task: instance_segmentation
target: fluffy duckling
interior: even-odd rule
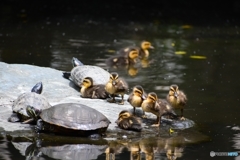
[[[149,56],[149,51],[147,50],[151,49],[155,49],[154,48],[149,41],[142,41],[140,47],[136,47],[132,46],[128,47],[125,48],[120,50],[119,53],[119,54],[124,55],[126,55],[130,49],[131,50],[133,48],[137,49],[139,52],[139,58],[141,59],[148,58]]]
[[[141,123],[141,119],[138,117],[136,117],[129,112],[129,111],[124,110],[120,112],[119,115],[118,119],[114,122],[122,129],[129,130],[137,131],[141,131],[142,128]]]
[[[139,58],[142,59],[150,57],[149,56],[149,49],[154,49],[154,48],[151,44],[151,43],[147,41],[143,41],[141,44],[141,46],[139,50]]]
[[[180,109],[181,111],[181,118],[179,119],[184,120],[186,119],[183,116],[183,110],[185,105],[187,101],[187,98],[183,91],[179,90],[179,89],[178,85],[174,85],[176,84],[172,85],[171,84],[168,95],[167,96],[167,101],[174,107],[172,108]]]
[[[166,114],[176,116],[176,115],[173,111],[171,106],[170,105],[166,100],[162,99],[158,99],[157,94],[154,92],[150,92],[147,97],[143,102],[141,106],[144,112],[148,112],[152,113],[157,116],[156,124],[152,125],[153,126],[160,126],[161,117]]]
[[[106,85],[105,84],[105,89],[107,93],[109,93],[112,97],[112,99],[107,101],[112,102],[116,102],[115,100],[115,96],[116,96],[120,94],[121,96],[121,102],[118,104],[124,104],[124,95],[127,91],[128,89],[128,85],[126,81],[122,78],[119,77],[118,73],[114,72],[112,74],[111,72],[110,78]]]
[[[143,86],[137,85],[134,88],[133,86],[133,91],[131,92],[127,101],[132,105],[134,110],[133,114],[135,115],[136,106],[137,107],[141,107],[143,100],[146,99],[147,96],[142,87]]]
[[[111,57],[106,60],[107,65],[111,66],[112,67],[116,67],[130,65],[134,65],[137,61],[139,53],[137,49],[133,48],[129,49],[125,54],[119,54],[115,56]]]
[[[100,85],[102,84],[97,85],[93,85],[93,79],[91,77],[87,77],[85,78],[84,78],[81,84],[81,87],[80,92],[82,97],[84,98],[101,99],[105,99],[109,97],[108,93],[105,90],[105,85]]]

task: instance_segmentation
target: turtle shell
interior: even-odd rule
[[[63,134],[69,134],[73,133],[74,135],[74,130],[76,134],[81,135],[90,135],[96,133],[100,134],[106,131],[106,130],[111,122],[109,121],[107,117],[98,111],[92,108],[82,104],[74,103],[62,103],[64,104],[59,104],[45,110],[44,109],[40,115],[40,117],[43,121],[43,125],[40,130],[42,130]]]
[[[80,85],[85,77],[91,77],[93,80],[93,84],[95,85],[100,84],[104,84],[104,85],[108,82],[110,75],[110,73],[100,67],[96,66],[86,65],[81,65],[83,66],[78,66],[74,67],[71,71],[71,78],[74,83],[78,86],[80,87]]]
[[[20,115],[20,121],[24,121],[25,120],[30,119],[29,115],[27,114],[26,109],[28,105],[32,106],[37,109],[39,110],[43,110],[51,107],[51,106],[46,98],[42,95],[38,94],[34,92],[26,92],[28,93],[24,93],[19,96],[18,97],[14,102],[12,108],[13,112],[18,113],[16,114]]]

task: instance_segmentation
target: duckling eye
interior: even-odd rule
[[[83,80],[84,83],[88,83],[88,81],[87,80]]]
[[[139,91],[134,91],[137,93],[141,95],[142,93]]]
[[[145,43],[145,46],[150,46],[150,43]]]

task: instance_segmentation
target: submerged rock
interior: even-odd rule
[[[81,98],[79,90],[72,82],[62,77],[62,71],[50,68],[23,64],[9,64],[0,62],[0,81],[1,85],[0,94],[0,132],[9,132],[12,134],[17,131],[21,130],[30,131],[31,129],[30,125],[26,124],[16,123],[11,123],[7,121],[8,117],[12,114],[12,105],[14,101],[21,94],[29,91],[36,83],[41,81],[43,84],[43,89],[42,93],[48,100],[51,105],[62,103],[79,103],[84,104],[97,110],[104,114],[111,122],[108,128],[107,132],[111,132],[120,131],[116,126],[115,122],[117,118],[120,111],[125,110],[132,110],[132,106],[125,100],[129,97],[126,94],[124,105],[120,105],[106,102],[106,100]],[[184,121],[169,121],[165,124],[172,125],[173,128],[182,129],[189,128],[193,126],[194,122],[190,120]],[[143,127],[143,132],[151,133],[152,127],[148,124],[144,122]],[[147,114],[148,118],[154,120],[157,118],[153,115]]]

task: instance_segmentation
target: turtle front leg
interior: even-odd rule
[[[29,118],[31,119],[28,119],[22,122],[22,124],[30,124],[34,122],[36,120],[33,118]]]

